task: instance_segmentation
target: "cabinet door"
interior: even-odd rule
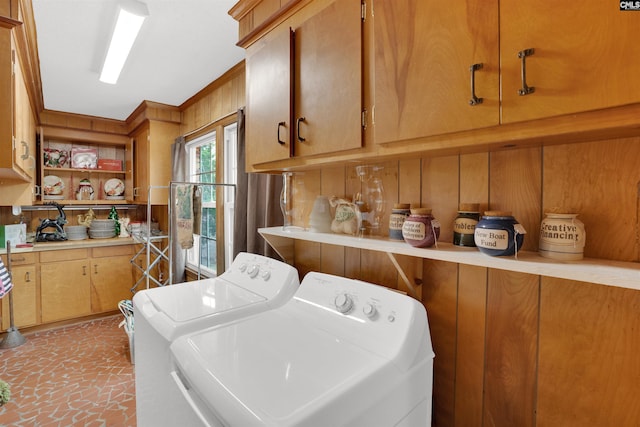
[[[124,299],[131,299],[132,295],[130,290],[133,285],[133,276],[132,267],[130,263],[131,255],[123,255],[114,257],[98,258],[93,258],[90,260],[91,264],[91,308],[93,313],[97,313],[118,310],[117,303]]]
[[[403,140],[490,126],[499,124],[498,0],[478,0],[453,3],[440,0],[434,1],[412,0],[376,0],[374,4],[375,81],[374,110],[375,142],[380,143]],[[482,98],[482,102],[472,105],[472,68],[473,64],[483,64],[473,74],[476,98]]]
[[[37,293],[36,270],[35,264],[26,266],[12,266],[12,281],[14,286],[12,290],[13,298],[13,303],[14,323],[16,327],[24,327],[34,325],[38,323],[37,310]],[[9,297],[2,298],[2,329],[5,330],[10,327]]]
[[[29,178],[34,178],[36,169],[36,122],[31,107],[24,75],[17,57],[15,58],[14,88],[14,119],[15,149],[14,153],[16,166]]]
[[[80,260],[64,261],[53,263],[41,263],[40,275],[42,322],[44,323],[84,316],[91,314],[90,285],[90,266],[86,259]]]
[[[362,33],[361,2],[357,0],[337,0],[302,24],[295,32],[295,86],[294,91],[295,119],[293,123],[295,136],[294,156],[307,156],[362,147]]]
[[[291,135],[292,82],[292,35],[290,29],[285,28],[276,37],[271,39],[267,36],[248,49],[246,61],[247,106],[246,123],[246,166],[289,158],[292,154]]]
[[[146,203],[148,200],[149,172],[149,149],[150,145],[149,140],[149,130],[148,126],[145,126],[138,131],[132,137],[133,143],[134,157],[133,161],[134,165],[134,192],[133,197],[135,202]]]
[[[638,11],[619,11],[618,3],[599,0],[587,0],[560,8],[558,2],[550,0],[537,1],[529,0],[501,0],[500,5],[500,41],[501,47],[503,104],[502,119],[504,123],[515,122],[640,102],[640,44],[638,40],[640,16]],[[518,57],[518,52],[530,48],[534,49],[533,55],[526,57],[526,84],[535,88],[535,92],[525,96],[519,96],[518,91],[522,87],[521,70],[522,61]]]

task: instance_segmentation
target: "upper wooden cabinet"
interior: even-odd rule
[[[374,100],[374,131],[376,144],[491,126],[499,124],[499,81],[498,0],[477,0],[453,5],[449,2],[416,0],[374,0],[373,11],[375,55]]]
[[[362,147],[362,19],[360,0],[341,0],[337,1],[319,1],[303,7],[247,47],[247,114],[246,137],[247,166],[259,169],[261,164],[294,156],[311,156]]]
[[[508,123],[618,106],[640,102],[640,45],[638,41],[640,22],[639,11],[619,11],[618,3],[599,0],[586,0],[568,7],[559,7],[558,2],[547,0],[540,1],[502,0],[500,4],[500,34],[502,81],[502,123]],[[533,48],[533,54],[525,58],[527,85],[535,88],[534,92],[525,96],[518,94],[522,86],[522,60],[517,53]]]
[[[147,120],[134,131],[131,136],[134,149],[134,202],[149,203],[156,205],[166,205],[168,201],[168,189],[152,187],[168,187],[171,180],[172,156],[171,147],[179,133],[179,123],[154,120]]]
[[[0,16],[0,149],[4,153],[0,158],[0,178],[32,182],[36,172],[36,120],[30,103],[18,48],[18,36],[24,35],[16,30],[22,26],[21,22]]]

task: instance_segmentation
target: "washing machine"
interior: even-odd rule
[[[227,323],[281,306],[292,298],[299,286],[299,277],[296,268],[268,257],[243,252],[238,254],[227,271],[215,278],[189,282],[139,291],[133,296],[135,366],[136,414],[138,426],[184,425],[174,409],[174,400],[165,391],[174,384],[170,373],[171,359],[169,346],[177,337],[216,325]]]
[[[425,307],[413,298],[380,286],[325,274],[312,272],[306,275],[293,299],[280,308],[229,324],[218,326],[179,338],[171,346],[173,368],[171,374],[176,384],[169,392],[180,405],[179,410],[186,426],[229,426],[233,427],[272,426],[284,427],[393,426],[411,427],[431,425],[433,369],[434,356]]]

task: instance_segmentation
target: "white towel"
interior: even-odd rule
[[[10,292],[13,286],[10,273],[6,268],[1,258],[0,259],[0,298],[4,297],[4,296]]]

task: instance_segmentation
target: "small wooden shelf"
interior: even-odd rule
[[[67,168],[43,167],[43,170],[48,171],[64,172],[79,173],[86,173],[93,174],[91,173],[102,174],[118,174],[125,175],[127,171],[100,170],[102,169],[89,169]]]
[[[318,233],[301,230],[284,230],[280,227],[270,227],[257,230],[284,259],[289,261],[293,259],[293,240],[301,240],[362,249],[409,256],[525,273],[631,289],[640,290],[640,263],[586,258],[579,261],[563,262],[544,258],[536,252],[520,251],[517,257],[494,257],[486,255],[473,248],[457,247],[450,243],[438,242],[438,247],[426,248],[415,248],[402,241],[396,241],[385,238],[365,237],[361,238],[352,236],[328,233]]]
[[[57,200],[51,199],[43,199],[42,201],[34,202],[34,205],[45,205],[50,203],[55,202],[61,205],[85,205],[89,206],[94,205],[126,205],[131,204],[131,201],[125,200],[109,200],[105,199],[93,200],[86,200],[64,199]]]

